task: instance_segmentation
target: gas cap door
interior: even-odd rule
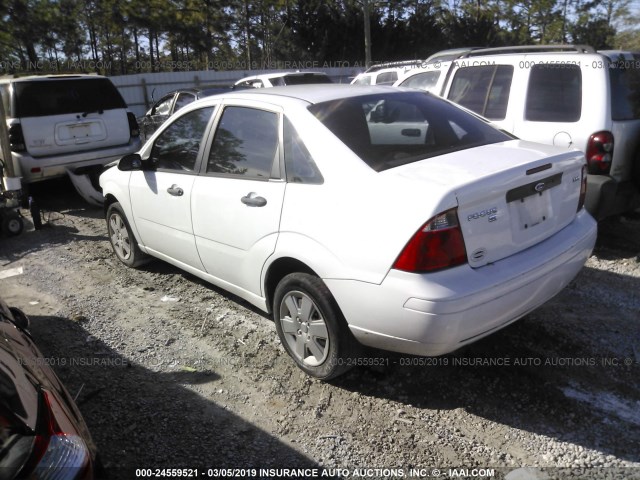
[[[568,149],[572,148],[573,144],[571,135],[567,132],[563,132],[556,133],[553,139],[553,145],[556,146]]]

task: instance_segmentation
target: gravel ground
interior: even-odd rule
[[[310,378],[294,367],[279,343],[273,322],[254,307],[165,263],[156,260],[136,271],[120,264],[111,251],[101,211],[85,206],[64,181],[33,189],[45,211],[46,228],[36,231],[31,228],[17,238],[0,238],[0,272],[21,267],[23,273],[0,280],[0,293],[10,305],[19,306],[30,316],[35,339],[77,401],[93,435],[110,478],[135,478],[134,468],[257,469],[255,477],[286,478],[327,474],[344,478],[505,478],[509,480],[572,478],[640,479],[640,214],[601,222],[597,248],[578,278],[556,298],[515,324],[453,355],[430,359],[367,350],[366,364],[327,384]],[[242,471],[210,470],[207,474],[248,476]]]

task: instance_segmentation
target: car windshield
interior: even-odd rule
[[[101,111],[126,108],[126,104],[117,90],[107,78],[84,78],[82,79],[69,79],[16,82],[15,89],[16,112],[18,117],[32,117]]]
[[[440,99],[423,92],[394,92],[374,95],[359,96],[316,104],[309,107],[310,111],[346,145],[373,169],[380,171],[444,154],[489,144],[507,141],[514,138],[476,117]]]

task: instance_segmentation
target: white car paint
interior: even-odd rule
[[[271,267],[284,258],[294,259],[323,280],[344,315],[352,333],[363,344],[412,354],[437,355],[448,353],[522,317],[558,293],[574,278],[590,254],[596,239],[596,223],[584,209],[577,210],[584,159],[580,153],[514,140],[454,152],[375,172],[307,109],[310,105],[358,95],[403,94],[392,87],[357,87],[324,85],[237,92],[191,103],[153,134],[139,154],[147,159],[156,139],[180,117],[209,105],[216,108],[199,152],[205,166],[211,137],[224,108],[236,105],[281,113],[293,124],[324,179],[322,185],[286,182],[282,144],[277,152],[272,178],[259,180],[201,173],[173,173],[159,170],[125,172],[112,167],[99,179],[108,202],[119,201],[142,251],[161,258],[239,296],[266,311],[270,308],[268,281]],[[462,265],[430,273],[410,273],[392,268],[396,258],[421,225],[440,213],[456,207],[469,259]],[[561,175],[562,183],[541,192],[533,202],[528,195],[516,202],[507,200],[507,192],[542,183],[552,175]],[[241,201],[245,196],[261,196],[267,201],[264,207],[248,206]],[[178,197],[166,193],[169,187],[180,186],[185,192]],[[480,213],[495,208],[495,221]],[[533,218],[537,223],[525,227],[523,219]],[[473,260],[480,249],[484,255]]]

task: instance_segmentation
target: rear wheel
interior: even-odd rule
[[[333,297],[324,283],[317,277],[304,273],[292,273],[283,278],[277,286],[274,297],[274,319],[278,335],[287,352],[301,369],[311,376],[324,380],[328,380],[344,373],[353,366],[353,360],[358,350],[358,345],[348,328],[347,324]]]
[[[106,218],[109,238],[114,252],[121,262],[130,267],[137,267],[149,261],[149,257],[141,251],[119,203],[115,202],[108,207]]]

